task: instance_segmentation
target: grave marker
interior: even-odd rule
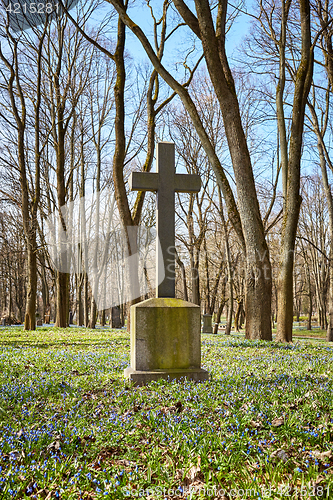
[[[121,326],[120,310],[119,307],[115,306],[114,305],[111,309],[111,313],[110,326],[112,328],[121,328],[122,324]]]
[[[177,379],[186,378],[198,381],[208,380],[209,373],[201,368],[201,333],[200,306],[175,298],[175,192],[182,192],[194,193],[200,191],[200,179],[199,175],[183,174],[175,174],[175,157],[174,144],[163,142],[157,144],[157,173],[132,172],[129,181],[131,190],[148,191],[155,191],[157,195],[157,209],[156,213],[157,227],[157,246],[160,242],[162,261],[157,250],[156,271],[156,298],[143,301],[131,307],[131,366],[125,369],[124,375],[130,379],[138,386],[160,378],[169,379]]]

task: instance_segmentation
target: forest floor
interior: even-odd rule
[[[211,381],[204,383],[156,381],[145,387],[135,388],[123,379],[123,370],[129,363],[129,337],[124,330],[97,329],[93,330],[75,328],[59,329],[44,327],[34,332],[5,328],[0,330],[0,499],[37,498],[88,499],[158,498],[283,499],[333,498],[333,347],[325,342],[299,339],[288,345],[232,337],[202,335],[202,366],[211,373]]]

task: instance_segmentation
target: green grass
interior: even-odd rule
[[[332,388],[333,346],[324,342],[302,341],[289,345],[204,335],[202,345],[203,367],[211,373],[212,380],[208,383],[196,384],[185,381],[180,383],[160,381],[137,389],[122,379],[123,369],[129,364],[129,338],[125,331],[39,328],[35,334],[17,328],[0,330],[0,499],[33,498],[91,499],[156,498],[181,498],[179,487],[183,488],[185,498],[223,498],[223,489],[227,498],[333,498],[333,392]]]

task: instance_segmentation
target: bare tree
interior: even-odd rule
[[[8,76],[4,76],[9,101],[8,106],[11,111],[14,120],[14,124],[5,119],[3,112],[2,117],[17,130],[17,159],[22,197],[20,202],[27,249],[27,274],[28,274],[26,307],[24,327],[25,330],[34,330],[36,326],[36,319],[35,315],[36,307],[37,281],[37,218],[40,196],[40,160],[43,147],[40,141],[40,116],[43,46],[47,28],[47,24],[43,32],[38,33],[34,42],[27,40],[25,46],[16,38],[12,35],[7,18],[4,36],[8,44],[10,55],[5,55],[0,47],[0,58],[6,68]],[[29,47],[31,58],[35,60],[33,72],[36,79],[35,96],[33,107],[34,132],[34,180],[30,174],[30,160],[26,149],[27,131],[28,98],[29,92],[28,84],[25,73],[25,66],[23,52]]]

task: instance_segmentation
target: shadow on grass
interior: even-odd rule
[[[128,342],[128,339],[119,339],[115,340],[111,340],[108,342],[96,342],[96,340],[90,343],[88,342],[64,342],[64,341],[45,343],[39,343],[34,341],[30,342],[25,341],[0,341],[0,347],[29,348],[40,348],[45,349],[57,347],[92,347],[96,349],[102,349],[110,347],[114,347],[115,343],[123,344],[123,342]]]

